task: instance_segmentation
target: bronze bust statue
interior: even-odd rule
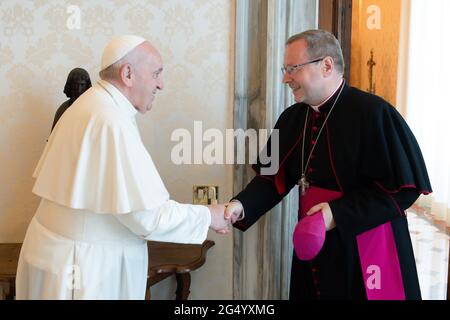
[[[64,88],[64,92],[69,99],[60,106],[56,112],[51,130],[53,129],[59,119],[62,115],[72,104],[78,97],[91,87],[91,82],[90,77],[87,71],[81,68],[74,68],[68,75],[67,80]]]

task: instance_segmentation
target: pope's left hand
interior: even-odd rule
[[[322,211],[323,216],[326,229],[326,231],[328,231],[336,227],[336,226],[332,213],[331,209],[328,203],[327,202],[323,202],[316,205],[311,208],[306,214],[307,216],[312,215],[320,211]]]

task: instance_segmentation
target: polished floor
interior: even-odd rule
[[[431,218],[422,213],[418,214],[413,211],[408,211],[408,222],[415,255],[422,295],[423,300],[445,300],[447,295],[447,280],[449,252],[449,235],[444,228],[439,227],[434,224]]]

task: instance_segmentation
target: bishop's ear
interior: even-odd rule
[[[331,75],[335,67],[333,58],[329,56],[328,56],[324,58],[322,62],[322,70],[325,77],[327,77]]]

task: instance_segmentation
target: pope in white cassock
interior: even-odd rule
[[[66,111],[57,124],[50,137],[33,175],[37,179],[32,192],[41,197],[41,202],[28,228],[20,255],[16,281],[16,299],[144,299],[145,295],[148,261],[146,240],[199,244],[205,241],[209,227],[222,234],[229,233],[228,223],[224,218],[224,205],[208,206],[181,204],[171,200],[149,154],[142,143],[135,119],[137,111],[143,113],[150,109],[157,90],[163,90],[162,72],[163,66],[160,54],[147,40],[136,36],[121,36],[112,40],[104,50],[99,82],[87,91]]]

